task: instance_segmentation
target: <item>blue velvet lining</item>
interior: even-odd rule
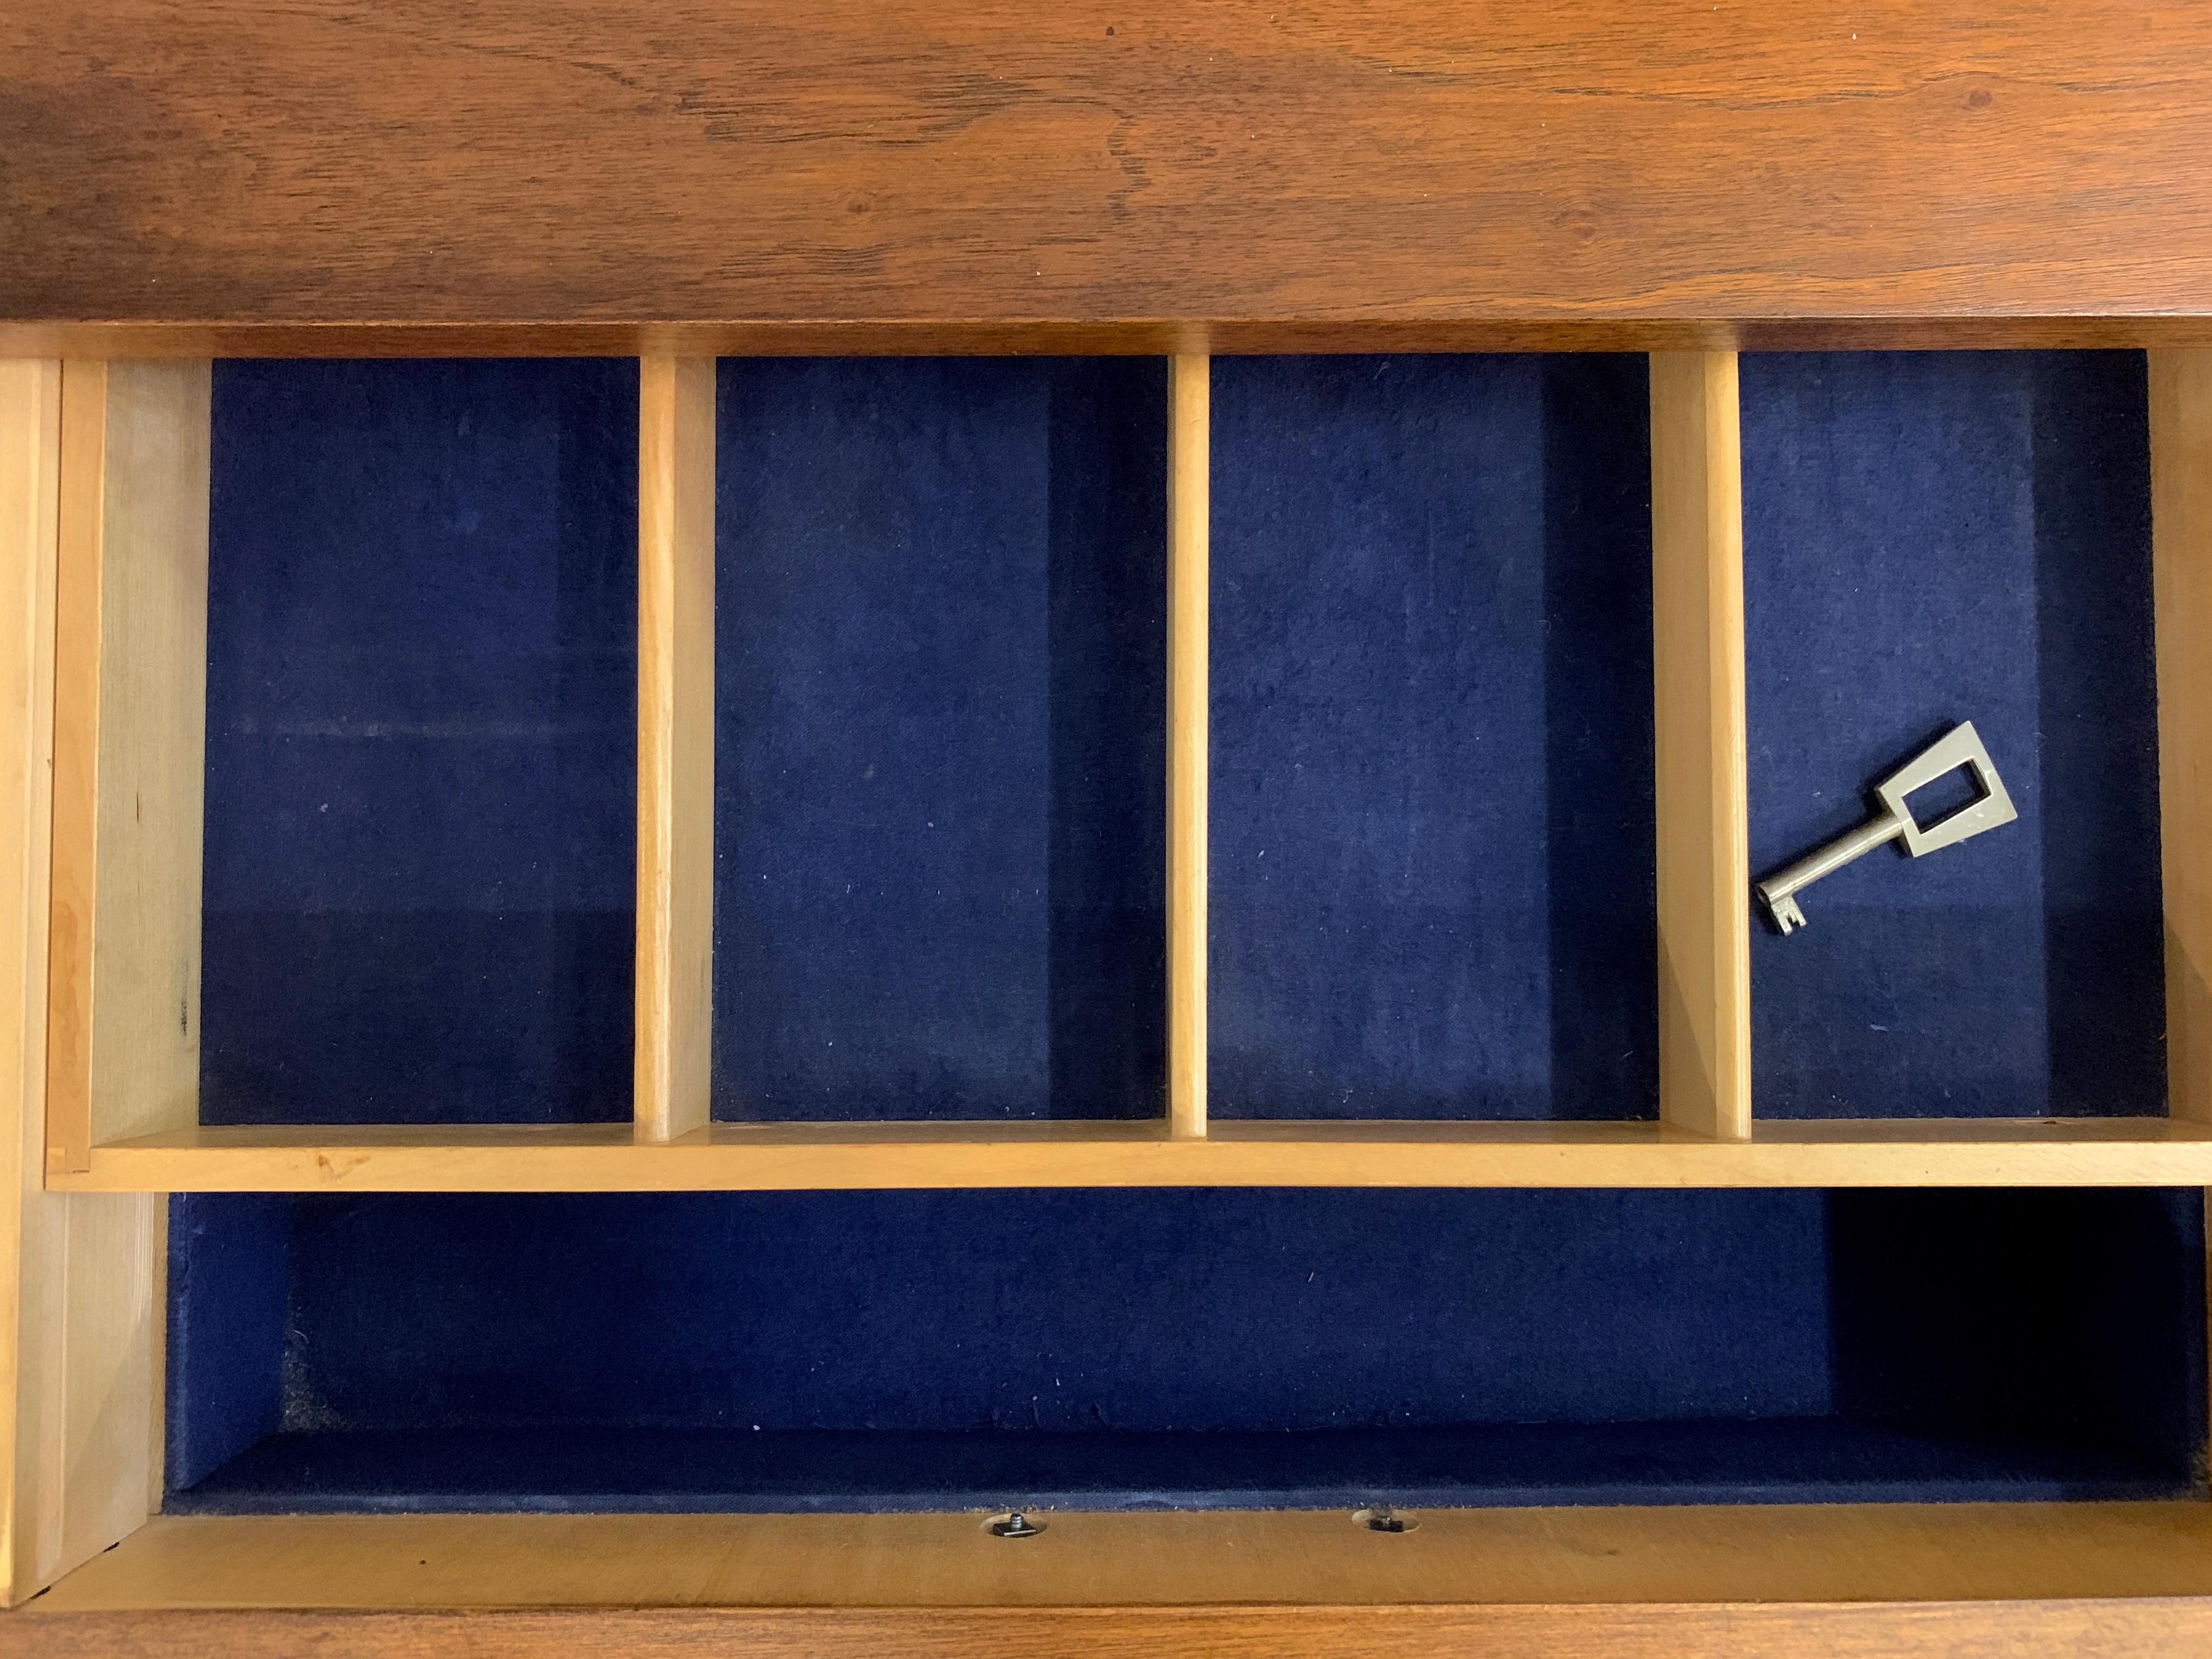
[[[1160,1101],[1162,373],[1158,362],[729,362],[723,383],[715,1107],[724,1116],[1147,1115]],[[1654,1110],[1646,456],[1638,358],[1226,359],[1216,364],[1212,1091],[1220,1115],[1628,1116]],[[204,1115],[208,1122],[620,1119],[627,1104],[634,695],[634,368],[625,363],[222,364],[217,374],[211,584]],[[2160,935],[2142,359],[2136,355],[1747,357],[1744,403],[1754,866],[1764,870],[1851,821],[1865,783],[1955,718],[1978,720],[2023,811],[2020,824],[1912,865],[1881,853],[1814,889],[1803,934],[1754,942],[1758,1106],[1767,1115],[2156,1112],[2162,1098]]]
[[[1879,850],[1805,891],[1807,928],[1785,939],[1761,931],[1753,947],[1755,1111],[1771,1117],[2158,1115],[2165,1109],[2163,976],[2144,365],[2140,353],[1745,356],[1741,362],[1752,866],[1764,874],[1863,817],[1866,787],[1957,720],[1973,720],[2021,812],[2019,823],[1913,861]]]
[[[1208,1432],[593,1430],[300,1431],[274,1435],[167,1504],[177,1514],[413,1512],[799,1512],[1083,1509],[1352,1508],[1374,1501],[1414,1508],[1631,1504],[2071,1501],[2178,1498],[2192,1491],[2171,1467],[2123,1448],[1995,1432],[1923,1431],[1829,1417],[1748,1421]]]
[[[1656,1115],[1649,451],[1645,359],[1632,356],[1217,359],[1212,386],[1212,657],[1210,1106],[1221,1117],[1629,1118]]]
[[[2194,1192],[1106,1191],[176,1200],[170,1480],[187,1507],[403,1506],[471,1499],[489,1504],[625,1503],[655,1481],[707,1507],[901,1504],[927,1491],[986,1500],[1019,1485],[1123,1503],[1169,1486],[1187,1495],[1348,1491],[1368,1479],[1485,1501],[1811,1493],[1931,1498],[2186,1490],[2204,1437],[2201,1201]]]
[[[1164,1110],[1164,366],[1157,360],[729,360],[721,365],[719,424],[714,1113],[723,1119],[1149,1117]]]
[[[219,363],[215,380],[210,602],[201,1116],[211,1124],[623,1120],[629,1113],[635,819],[636,368],[633,362]]]
[[[2198,1490],[2205,1438],[2203,1227],[2194,1193],[1113,1192],[177,1199],[172,1211],[169,1475],[176,1508],[836,1507],[1075,1498],[1097,1504],[2135,1496]],[[723,1116],[1143,1115],[1159,1109],[1164,372],[1158,362],[726,363],[720,392],[715,1110]],[[1636,1116],[1654,1109],[1648,460],[1641,359],[1223,360],[1215,365],[1212,1090],[1221,1115]],[[204,1113],[210,1122],[620,1119],[629,1105],[635,685],[635,369],[631,364],[222,365],[217,380],[211,597]],[[1850,820],[1865,782],[1950,719],[1976,719],[2023,809],[2021,824],[1911,866],[1881,854],[1810,892],[1807,932],[1755,946],[1760,1109],[1770,1114],[2157,1110],[2159,945],[2139,357],[1746,359],[1744,386],[1754,849],[1763,868]]]
[[[179,1195],[171,1200],[166,1368],[166,1468],[170,1487],[188,1485],[283,1430],[285,1419],[283,1351],[289,1323],[292,1200],[281,1195],[240,1195],[217,1199]]]

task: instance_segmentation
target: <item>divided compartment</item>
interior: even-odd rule
[[[1638,356],[1221,358],[1213,363],[1210,1109],[1214,1119],[1651,1119],[1658,1115],[1650,417],[1645,359]]]
[[[2166,1111],[2166,1042],[2147,396],[2141,353],[1746,355],[1741,362],[1751,869],[1761,878],[1869,816],[1869,789],[1959,721],[1972,721],[2019,814],[2016,822],[1914,859],[1881,847],[1801,891],[1807,926],[1783,938],[1754,915],[1752,943],[1754,1115],[1760,1119],[2158,1115]],[[1956,773],[1917,793],[1909,804],[1923,823],[1974,794]]]
[[[1164,1113],[1165,365],[1158,359],[728,360],[718,366],[712,1115],[724,1121],[1158,1119]]]
[[[206,1124],[626,1122],[630,1115],[637,632],[637,367],[621,361],[218,363],[213,377],[200,1118]]]
[[[1309,1190],[179,1197],[169,1280],[169,1510],[189,1513],[441,1510],[814,1510],[1407,1505],[2203,1498],[2205,1391],[2202,1212],[2196,1191],[1395,1192]]]
[[[2142,360],[2096,353],[1747,358],[1723,353],[1607,356],[224,365],[216,429],[215,577],[206,653],[127,596],[149,577],[189,586],[191,465],[149,491],[144,445],[192,437],[188,400],[148,422],[147,387],[192,368],[71,366],[123,385],[90,465],[123,574],[88,632],[75,572],[100,572],[100,512],[62,514],[51,1176],[88,1190],[588,1189],[1127,1184],[1844,1185],[2185,1180],[2212,1160],[2201,1110],[2158,1119],[2161,1068],[2202,1072],[2188,833],[2165,849],[2178,899],[2160,918],[2154,745],[2201,749],[2184,650],[2162,722],[2153,721]],[[1857,787],[1953,717],[1978,714],[2022,821],[1908,867],[1879,854],[1820,883],[1802,935],[1752,938],[1748,878],[1852,820]],[[145,757],[202,752],[180,719],[207,656],[205,915],[198,799]],[[2196,565],[2161,561],[2175,641],[2187,639]],[[2172,1033],[2159,1008],[2160,928],[2179,949]],[[2164,492],[2160,533],[2191,545],[2191,497]],[[2192,441],[2197,405],[2179,397],[2164,453]],[[1788,778],[1849,775],[1808,811]],[[207,941],[205,1054],[190,1021]],[[85,731],[98,733],[98,788],[80,786]],[[1908,902],[1835,912],[1881,883]],[[177,1043],[138,1043],[182,1002]],[[85,949],[94,907],[121,948]]]
[[[2202,1495],[2205,1388],[2201,1200],[2192,1190],[1819,1190],[1904,1168],[1879,1139],[1727,1144],[1659,1108],[1659,975],[1653,823],[1669,834],[1654,723],[1722,730],[1726,677],[1684,695],[1654,659],[1650,416],[1641,358],[1226,359],[1212,365],[1212,1144],[1167,1133],[1166,811],[1169,382],[1160,362],[726,362],[716,398],[713,1126],[632,1137],[628,1096],[637,763],[641,569],[641,382],[632,364],[228,366],[217,372],[206,765],[207,1114],[206,1170],[273,1190],[179,1197],[167,1267],[172,1509],[740,1509],[2111,1498]],[[2062,377],[2116,458],[2067,460],[2074,427],[1929,479],[2016,478],[2021,454],[2060,479],[2031,493],[2037,658],[2108,667],[2124,730],[2148,682],[2148,614],[2100,590],[2045,599],[2046,552],[2141,499],[2141,383],[2109,359],[1838,360],[1800,369],[1891,377]],[[393,1180],[431,1185],[998,1185],[995,1192],[339,1194],[273,1189],[347,1182],[395,1137],[295,1180],[227,1124],[585,1122],[592,1133],[425,1135]],[[1773,363],[1744,365],[1754,811],[1766,812],[1769,509]],[[1659,584],[1724,612],[1720,497],[1703,501],[1705,552]],[[1974,708],[2027,823],[2054,744],[2043,728],[2028,778]],[[1908,451],[1895,409],[1814,459]],[[2118,830],[2148,811],[2154,920],[2157,799],[2114,761]],[[2132,868],[2100,854],[2084,904],[2100,927]],[[1120,1119],[1062,1141],[963,1121]],[[2089,1179],[2175,1178],[2127,1146]],[[1797,1190],[1572,1190],[1711,1181]],[[1833,492],[1802,528],[1846,538]],[[945,1139],[868,1126],[935,1117]]]

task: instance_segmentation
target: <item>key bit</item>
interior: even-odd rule
[[[1806,923],[1795,896],[1803,887],[1883,844],[1897,841],[1907,854],[1917,857],[2014,821],[2018,813],[1972,721],[1960,724],[1874,788],[1879,809],[1865,823],[1755,884],[1755,890],[1778,933],[1787,935]],[[1980,793],[1978,799],[1926,826],[1917,822],[1906,801],[1911,793],[1961,768],[1969,770]]]

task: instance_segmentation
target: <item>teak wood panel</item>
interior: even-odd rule
[[[173,1612],[27,1615],[17,1653],[32,1659],[289,1659],[307,1651],[379,1659],[541,1659],[549,1653],[585,1651],[614,1659],[1029,1659],[1038,1654],[1077,1653],[1107,1659],[1401,1659],[1464,1654],[1491,1659],[1701,1659],[1721,1653],[1772,1658],[2024,1659],[2046,1655],[2094,1655],[2098,1659],[2170,1659],[2212,1644],[2212,1601],[2164,1599],[1912,1603],[1383,1606],[903,1609],[552,1609],[386,1613]]]
[[[2212,171],[2202,164],[2212,115],[2212,22],[2201,5],[1871,0],[1846,11],[1808,0],[1654,7],[1642,0],[1516,0],[1471,10],[1398,0],[1322,7],[1134,0],[1111,7],[849,0],[800,9],[763,0],[354,4],[349,0],[84,0],[0,15],[0,350],[241,352],[854,349],[855,324],[908,327],[905,349],[1236,349],[1345,347],[1355,325],[1396,325],[1401,344],[1694,346],[1844,319],[1863,343],[2212,338]]]
[[[18,1616],[16,1650],[34,1654],[293,1653],[323,1642],[368,1653],[689,1652],[1304,1654],[1474,1651],[1538,1656],[2008,1652],[2161,1653],[2190,1650],[2212,1636],[2212,1506],[2180,1504],[1522,1509],[1423,1512],[1402,1535],[1367,1534],[1342,1512],[1053,1515],[1041,1536],[1013,1544],[986,1535],[977,1516],[268,1517],[158,1520]]]
[[[40,1612],[340,1607],[359,1609],[629,1605],[878,1608],[1123,1606],[1712,1602],[1857,1601],[1978,1601],[2031,1598],[2212,1596],[2212,1504],[2025,1504],[1630,1506],[1407,1510],[1411,1531],[1374,1534],[1340,1510],[1049,1512],[1037,1538],[1009,1541],[989,1535],[979,1514],[374,1516],[163,1517],[72,1575],[40,1603]]]

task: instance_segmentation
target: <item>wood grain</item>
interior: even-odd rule
[[[1322,322],[1229,320],[1201,323],[960,319],[927,322],[758,322],[611,324],[565,320],[455,325],[386,320],[323,325],[185,322],[14,323],[0,317],[0,351],[37,356],[146,359],[167,358],[693,356],[1164,356],[1200,349],[1216,355],[1318,353],[1935,349],[2108,349],[2212,346],[2212,317],[2162,313],[2155,316],[1860,318],[1617,322],[1601,318],[1407,324],[1349,317]]]
[[[134,1196],[69,1196],[44,1191],[54,701],[56,585],[61,505],[63,374],[58,362],[0,362],[0,1606],[16,1603],[138,1526],[155,1501],[160,1462],[160,1345],[165,1200]]]
[[[1168,1115],[1174,1135],[1202,1138],[1207,1132],[1208,939],[1210,658],[1210,359],[1180,354],[1170,358],[1166,712],[1168,724],[1167,847]]]
[[[2112,317],[2166,331],[2212,308],[2212,171],[2201,164],[2212,116],[2212,20],[2196,1],[2151,10],[2116,0],[1995,0],[1975,7],[1870,0],[1845,12],[1808,0],[1654,7],[1642,0],[1510,0],[1474,11],[1408,0],[1328,6],[849,0],[799,9],[753,0],[351,3],[351,0],[84,0],[0,12],[0,350],[33,350],[55,325],[726,326],[952,322],[1150,328],[1155,350],[1244,349],[1210,327],[1338,329],[1363,319],[1449,331],[1641,322],[1730,329],[1829,318],[1871,326]],[[623,335],[609,351],[696,351],[690,340]]]
[[[2159,703],[2159,753],[2170,1110],[2176,1117],[2212,1121],[2212,350],[2153,352],[2148,361],[2154,600]]]
[[[55,771],[50,996],[49,1148],[61,1167],[83,1170],[93,1142],[189,1124],[198,1118],[210,378],[208,363],[93,363],[64,365],[56,650]]]
[[[362,1609],[576,1606],[927,1607],[1121,1606],[1809,1602],[2212,1596],[2212,1505],[2189,1503],[1575,1507],[1422,1510],[1412,1532],[1370,1534],[1342,1510],[1049,1514],[1044,1533],[1017,1549],[984,1532],[980,1515],[162,1516],[67,1579],[40,1604],[47,1612],[338,1607]]]
[[[632,1191],[1169,1186],[1322,1186],[1597,1188],[2115,1185],[2212,1185],[2212,1127],[2158,1118],[2063,1120],[1831,1120],[1761,1123],[1747,1140],[1727,1140],[1651,1122],[1382,1122],[1214,1121],[1206,1139],[1174,1138],[1163,1122],[717,1124],[673,1144],[636,1144],[627,1125],[424,1128],[196,1128],[96,1148],[89,1172],[49,1175],[49,1185],[71,1191]]]
[[[714,845],[715,364],[711,359],[649,357],[641,362],[639,516],[640,550],[637,866],[634,1117],[639,1139],[665,1142],[704,1127],[710,1115]]]
[[[1662,1117],[1678,1127],[1737,1139],[1750,1133],[1749,894],[1741,462],[1737,360],[1733,353],[1654,354],[1650,369],[1655,656],[1655,772]]]
[[[67,479],[58,517],[59,553],[53,662],[56,738],[53,760],[48,1036],[48,1075],[45,1091],[47,1157],[70,1171],[88,1169],[93,1133],[94,953],[94,916],[99,848],[99,756],[106,422],[106,365],[81,362],[66,375],[72,395],[65,408],[56,477]]]
[[[1437,1654],[1482,1655],[1484,1659],[1700,1659],[1719,1653],[1769,1659],[2022,1659],[2059,1654],[2120,1659],[2169,1659],[2212,1643],[2212,1601],[2148,1599],[1910,1604],[1390,1607],[1018,1609],[986,1608],[890,1611],[626,1609],[447,1613],[173,1613],[18,1614],[11,1652],[33,1659],[290,1659],[307,1652],[375,1659],[534,1659],[564,1651],[609,1656],[819,1656],[821,1659],[1030,1659],[1037,1654],[1079,1653],[1101,1659],[1306,1659],[1319,1652],[1349,1659],[1431,1659]]]
[[[72,1200],[43,1193],[46,1033],[46,966],[49,902],[54,590],[59,485],[61,364],[52,361],[0,360],[0,1606],[11,1606],[52,1580],[60,1552],[64,1498],[56,1483],[57,1377],[45,1363],[64,1233],[58,1212]]]

